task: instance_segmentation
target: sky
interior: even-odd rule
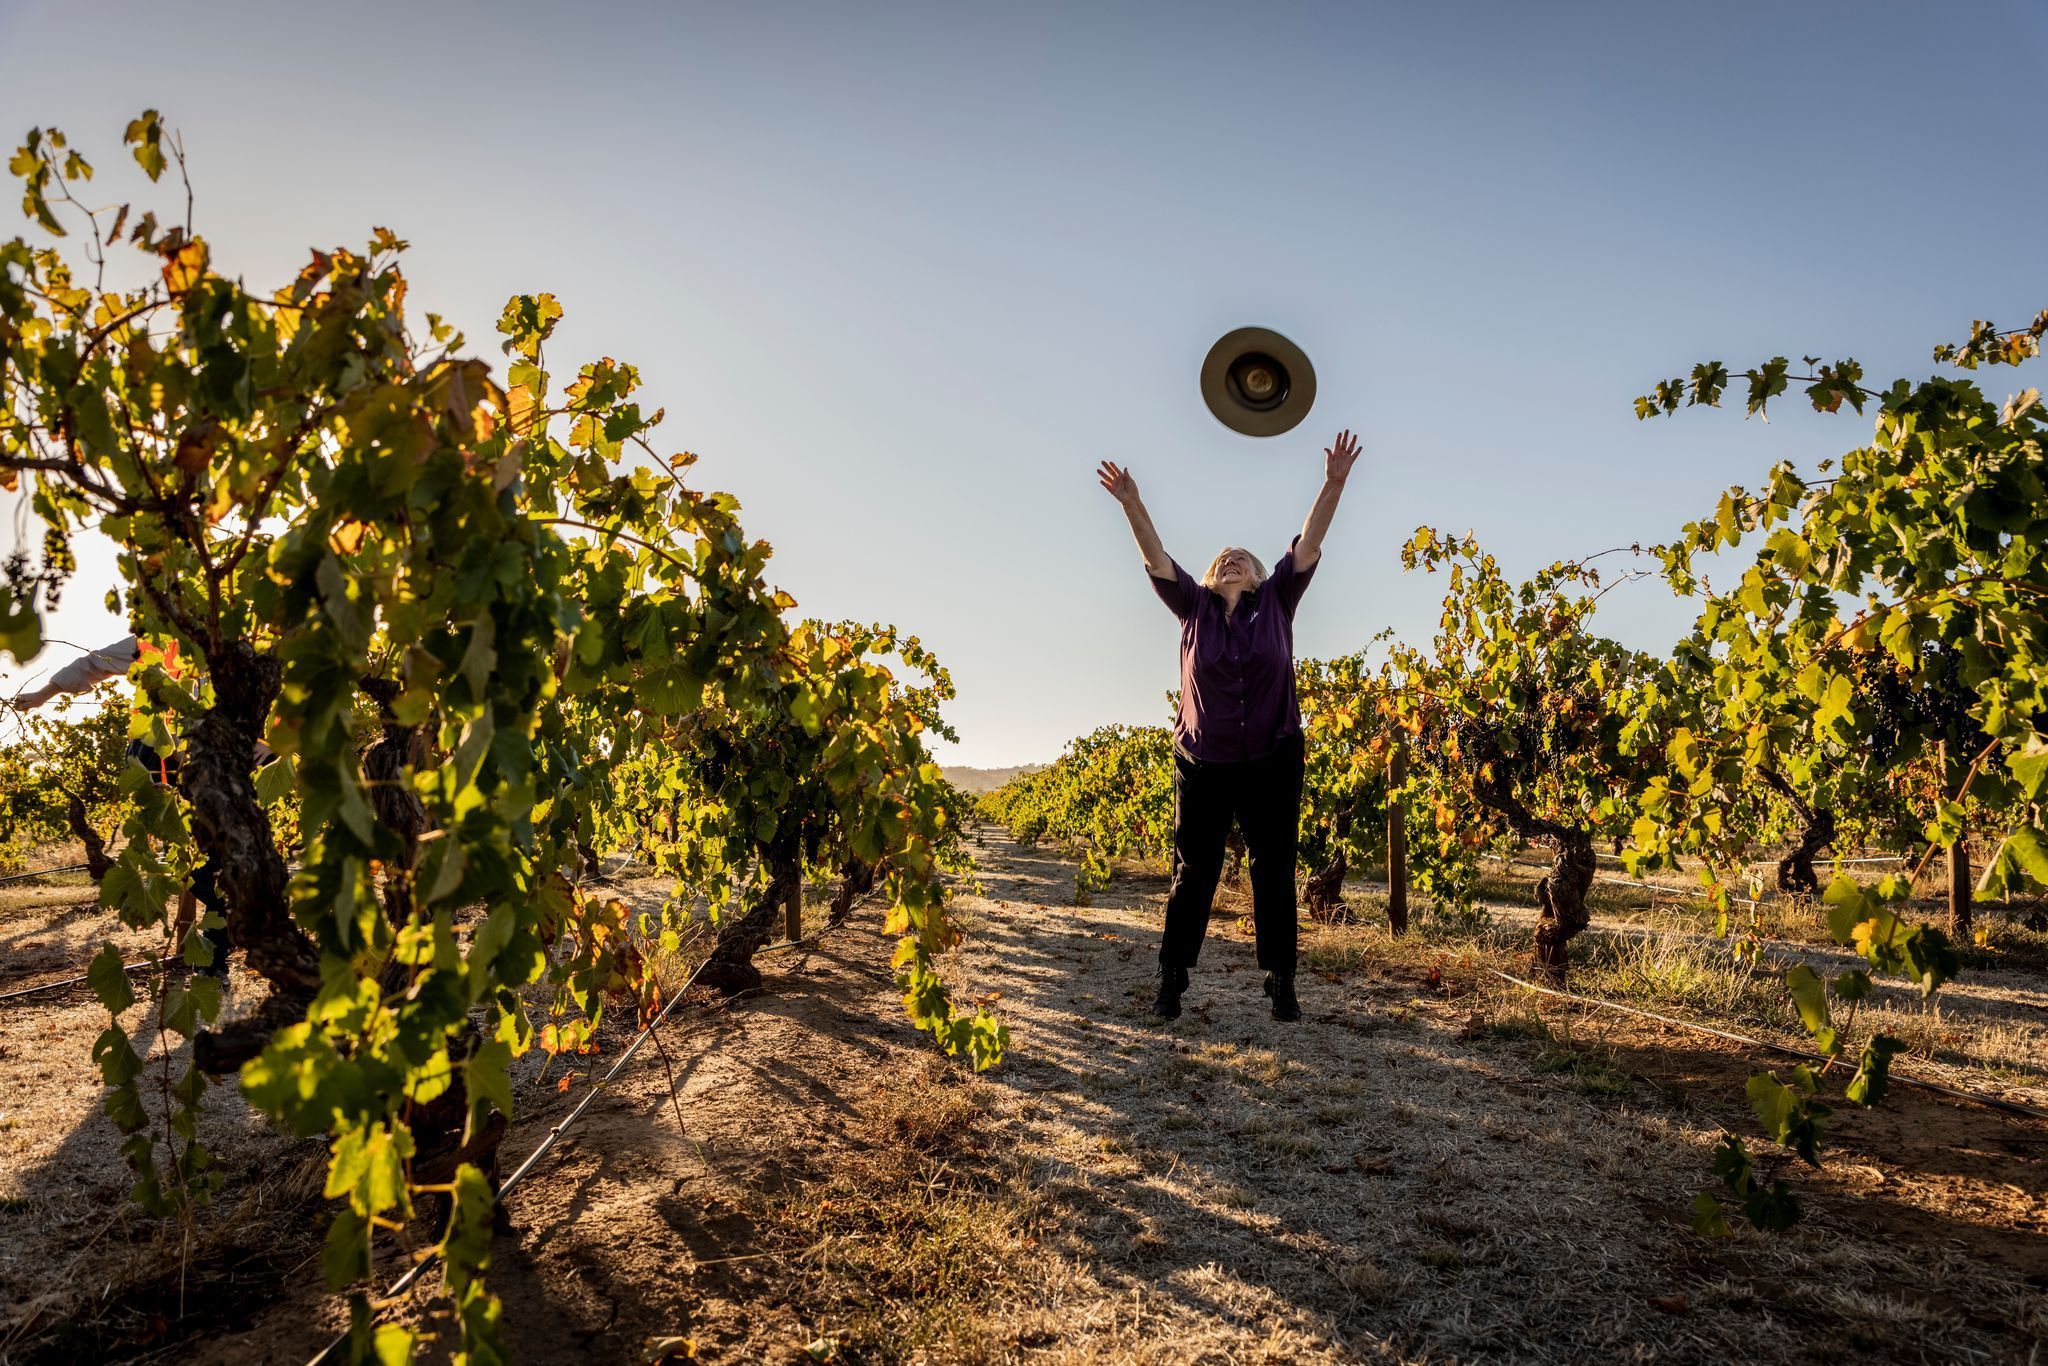
[[[668,409],[656,446],[700,453],[696,481],[737,494],[749,532],[775,545],[769,575],[809,615],[893,622],[934,648],[959,687],[945,761],[990,766],[1052,759],[1069,738],[1109,722],[1162,723],[1176,674],[1177,623],[1153,595],[1121,513],[1091,473],[1104,456],[1131,467],[1170,552],[1197,572],[1223,544],[1277,559],[1310,508],[1329,436],[1349,426],[1365,444],[1296,624],[1297,654],[1342,654],[1386,628],[1417,642],[1433,632],[1442,581],[1400,571],[1398,547],[1419,524],[1475,533],[1512,574],[1617,544],[1659,542],[1782,458],[1809,464],[1867,440],[1868,420],[1800,413],[1796,391],[1766,425],[1732,409],[1640,424],[1630,400],[1698,360],[1857,356],[1875,380],[1932,374],[1929,350],[1984,316],[2014,326],[2048,304],[2048,200],[2037,77],[2048,57],[2048,4],[1324,4],[479,4],[0,3],[0,136],[57,124],[96,161],[107,202],[149,193],[118,144],[127,119],[152,106],[183,134],[215,267],[269,287],[295,273],[310,246],[358,245],[380,224],[408,239],[409,304],[450,317],[495,362],[497,313],[510,293],[552,291],[568,311],[549,354],[561,366],[612,355],[641,368],[646,406]],[[1216,337],[1246,323],[1277,327],[1313,358],[1319,396],[1303,426],[1268,440],[1229,433],[1200,404],[1197,371]],[[1663,652],[1694,614],[1654,579],[1609,594],[1597,625],[1631,645]],[[126,631],[102,606],[108,560],[91,554],[48,634],[89,648]],[[55,645],[27,668],[0,671],[1,692],[71,656]],[[2041,379],[1987,372],[1994,399]]]

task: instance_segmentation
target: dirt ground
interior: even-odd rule
[[[1703,1240],[1689,1232],[1690,1206],[1723,1128],[1753,1134],[1741,1082],[1775,1060],[1643,1022],[1546,1005],[1386,950],[1361,931],[1310,932],[1300,1025],[1268,1018],[1249,941],[1220,907],[1182,1019],[1163,1028],[1147,1014],[1162,883],[1128,877],[1074,908],[1072,866],[989,830],[976,893],[956,904],[970,939],[948,964],[956,992],[988,1001],[1011,1027],[1010,1059],[980,1078],[938,1058],[901,1011],[874,916],[801,951],[764,959],[766,994],[679,1013],[508,1202],[514,1231],[497,1241],[492,1277],[520,1361],[1334,1362],[1339,1361],[2048,1362],[2048,1126],[1900,1089],[1875,1113],[1836,1107],[1824,1173],[1790,1172],[1809,1214],[1792,1234]],[[92,1359],[301,1363],[344,1323],[317,1283],[319,1149],[275,1139],[225,1094],[214,1115],[226,1163],[261,1176],[216,1218],[177,1315],[176,1241],[132,1213],[85,1046],[104,1020],[77,994],[0,1016],[0,1090],[10,1118],[25,1087],[40,1097],[0,1138],[0,1362],[79,1359],[81,1319],[104,1326]],[[509,1170],[584,1093],[529,1080],[505,1154]],[[429,1332],[446,1327],[418,1300],[395,1311]]]

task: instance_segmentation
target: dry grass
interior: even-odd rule
[[[745,1205],[758,1221],[764,1246],[785,1246],[806,1279],[805,1301],[832,1304],[832,1327],[818,1338],[834,1351],[887,1356],[944,1346],[950,1359],[993,1358],[1001,1344],[984,1338],[980,1312],[1010,1273],[1012,1261],[1032,1242],[1032,1194],[1018,1183],[1002,1181],[977,1160],[987,1149],[986,1113],[956,1070],[928,1056],[911,1066],[907,1085],[879,1094],[862,1127],[876,1145],[840,1163],[818,1181],[781,1193],[752,1196]]]
[[[1964,1304],[1971,1273],[1996,1281],[1989,1317],[1940,1308],[1903,1327],[1913,1354],[1996,1359],[2033,1323],[2026,1281],[1965,1257],[1935,1274],[1912,1239],[1842,1233],[1858,1206],[1828,1202],[1794,1235],[1704,1245],[1685,1230],[1686,1208],[1723,1124],[1745,1124],[1742,1057],[1723,1058],[1710,1087],[1648,1064],[1635,1038],[1576,1012],[1538,1012],[1526,994],[1484,976],[1485,966],[1519,967],[1529,931],[1504,911],[1469,918],[1416,913],[1416,933],[1397,941],[1375,924],[1383,904],[1356,899],[1353,923],[1304,933],[1304,1026],[1289,1030],[1264,1019],[1242,927],[1219,917],[1182,1019],[1164,1028],[1093,1007],[1141,991],[1146,964],[1115,952],[1117,942],[1151,938],[1161,887],[1131,880],[1100,891],[1089,912],[1049,911],[1034,899],[1063,873],[992,839],[989,888],[967,965],[974,988],[1005,977],[1037,984],[1007,997],[1018,1053],[993,1085],[1011,1092],[1019,1161],[1034,1162],[1044,1218],[1067,1223],[1066,1273],[1044,1272],[1067,1295],[1080,1277],[1106,1302],[1129,1295],[1132,1320],[1173,1338],[1184,1360],[1255,1360],[1282,1333],[1291,1359],[1438,1358],[1799,1359],[1857,1339],[1859,1307],[1842,1298],[1792,1302],[1785,1287],[1890,1284]],[[1584,941],[1582,975],[1638,1000],[1779,1018],[1773,979],[1734,964],[1718,946],[1597,935]],[[1051,1360],[1144,1360],[1133,1341],[1070,1328]],[[1757,1314],[1806,1321],[1808,1339],[1758,1343]],[[1700,1288],[1702,1263],[1750,1296],[1739,1308]],[[1571,1266],[1572,1307],[1525,1291]],[[1120,1227],[1163,1231],[1141,1258],[1109,1232]],[[1687,1296],[1676,1316],[1651,1303]]]
[[[1162,884],[1126,874],[1074,909],[1071,866],[987,832],[977,893],[957,906],[969,938],[947,967],[959,1000],[992,995],[1013,1032],[1010,1061],[982,1078],[936,1058],[904,1018],[873,917],[809,950],[768,959],[769,993],[665,1028],[667,1066],[646,1054],[512,1200],[517,1232],[495,1244],[493,1277],[522,1360],[646,1362],[660,1343],[726,1362],[1251,1362],[2022,1360],[2048,1329],[2041,1298],[2045,1129],[1905,1095],[1870,1115],[1839,1114],[1825,1173],[1798,1177],[1810,1218],[1790,1235],[1703,1242],[1687,1231],[1688,1207],[1723,1127],[1753,1128],[1740,1088],[1753,1059],[1637,1022],[1535,1000],[1484,971],[1518,965],[1529,929],[1512,906],[1460,918],[1417,909],[1415,933],[1396,941],[1379,924],[1384,905],[1355,896],[1353,923],[1304,930],[1303,1024],[1268,1019],[1238,893],[1223,897],[1182,1019],[1163,1027],[1145,1013]],[[1770,972],[1745,970],[1698,936],[1606,923],[1581,941],[1579,984],[1702,1017],[1788,1023]],[[249,1275],[245,1310],[280,1294],[245,1330],[226,1323],[185,1345],[191,1360],[296,1360],[339,1323],[333,1303],[305,1282]],[[2017,979],[1950,1007],[1940,1024],[2023,1068],[2028,987]],[[505,1155],[516,1159],[578,1097],[529,1094]],[[447,1327],[424,1303],[406,1311],[418,1327]],[[282,1219],[290,1187],[250,1214]],[[619,893],[641,905],[660,890],[627,884]]]
[[[1747,961],[1713,933],[1714,915],[1703,903],[1660,896],[1653,913],[1646,898],[1627,913],[1602,912],[1596,886],[1593,927],[1572,942],[1574,990],[1652,1008],[1800,1047],[1812,1045],[1782,987],[1784,970],[1805,961],[1826,977],[1864,964],[1809,923],[1805,935],[1770,937],[1779,921],[1763,919],[1760,957]],[[2048,1106],[2048,982],[2031,965],[2035,933],[2010,920],[1999,920],[1983,945],[1966,950],[1964,971],[1930,1002],[1899,982],[1879,979],[1878,990],[1856,1013],[1853,1039],[1883,1031],[1907,1042],[1909,1063],[1932,1078],[2039,1106]],[[1523,973],[1534,914],[1511,905],[1481,902],[1468,913],[1415,911],[1416,933],[1399,941],[1370,923],[1362,936],[1337,931],[1318,937],[1304,954],[1310,967],[1370,957],[1474,977],[1488,968]],[[1355,905],[1371,906],[1376,892],[1350,893]],[[1807,914],[1775,902],[1778,916]],[[1516,874],[1539,872],[1533,865],[1517,865]]]

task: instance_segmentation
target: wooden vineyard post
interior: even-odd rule
[[[1949,880],[1948,895],[1949,933],[1960,940],[1969,940],[1972,930],[1972,883],[1966,831],[1959,831],[1955,841],[1947,848]],[[1944,773],[1944,785],[1955,780],[1949,771],[1951,756],[1948,741],[1943,739],[1938,750]],[[1960,802],[1975,768],[1964,777],[1964,788],[1958,791],[1957,798]]]
[[[1948,850],[1949,879],[1948,904],[1951,932],[1958,939],[1968,939],[1972,932],[1972,877],[1966,838],[1959,836]]]
[[[799,878],[791,887],[785,906],[785,935],[787,940],[793,942],[802,937],[802,913],[803,901],[802,882]]]
[[[172,934],[173,954],[181,954],[187,937],[196,916],[196,898],[191,888],[187,887],[180,894]]]
[[[1404,803],[1392,793],[1405,782],[1407,766],[1406,741],[1397,737],[1389,758],[1388,771],[1389,798],[1386,804],[1386,835],[1388,878],[1388,911],[1391,930],[1396,934],[1404,934],[1407,928],[1407,878]]]

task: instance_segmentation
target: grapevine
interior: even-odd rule
[[[214,980],[150,981],[161,1026],[194,1042],[166,1115],[141,1102],[142,1057],[119,1021],[137,997],[111,945],[93,962],[93,985],[113,1018],[94,1049],[144,1206],[167,1213],[207,1199],[219,1181],[194,1119],[215,1078],[237,1073],[246,1096],[287,1130],[329,1139],[327,1273],[337,1288],[366,1284],[379,1231],[404,1236],[423,1198],[444,1211],[437,1242],[466,1360],[503,1360],[496,1302],[485,1287],[494,1154],[515,1106],[509,1066],[530,1048],[585,1048],[613,990],[646,987],[645,956],[618,908],[565,877],[631,798],[611,771],[652,745],[685,770],[716,752],[718,734],[818,739],[802,760],[820,781],[798,827],[769,829],[774,762],[741,777],[756,793],[708,793],[697,830],[724,861],[697,892],[734,886],[737,848],[851,850],[887,893],[906,1008],[948,1048],[984,1067],[1001,1055],[1001,1026],[954,1009],[933,961],[953,940],[942,891],[952,799],[922,750],[935,701],[876,665],[835,660],[850,638],[786,623],[792,600],[763,582],[770,547],[743,532],[734,499],[686,483],[693,457],[656,455],[635,367],[607,358],[581,366],[558,396],[544,351],[561,306],[545,293],[513,298],[497,323],[510,361],[501,377],[439,316],[409,320],[402,239],[380,227],[364,248],[319,250],[277,289],[256,291],[218,269],[186,206],[182,223],[76,199],[94,169],[57,129],[34,129],[13,158],[29,216],[52,237],[83,227],[84,267],[19,237],[0,245],[0,337],[5,343],[0,485],[28,488],[44,544],[7,562],[0,600],[0,648],[23,660],[41,647],[41,617],[73,571],[72,540],[90,530],[115,543],[123,589],[110,601],[151,649],[137,668],[133,735],[182,760],[170,789],[128,766],[123,844],[100,893],[131,927],[168,929],[167,908],[204,865],[216,871],[229,935],[267,989],[251,1013],[225,1020]],[[125,140],[151,181],[184,164],[182,145],[153,110],[130,123]],[[132,245],[153,268],[128,288],[107,283],[113,244]],[[787,889],[788,861],[748,870],[758,889]],[[406,1332],[386,1325],[375,1346],[387,1358],[411,1352]],[[358,1350],[369,1348],[368,1303],[357,1289]],[[182,952],[202,964],[212,950],[195,934]],[[279,757],[258,772],[259,742]]]

